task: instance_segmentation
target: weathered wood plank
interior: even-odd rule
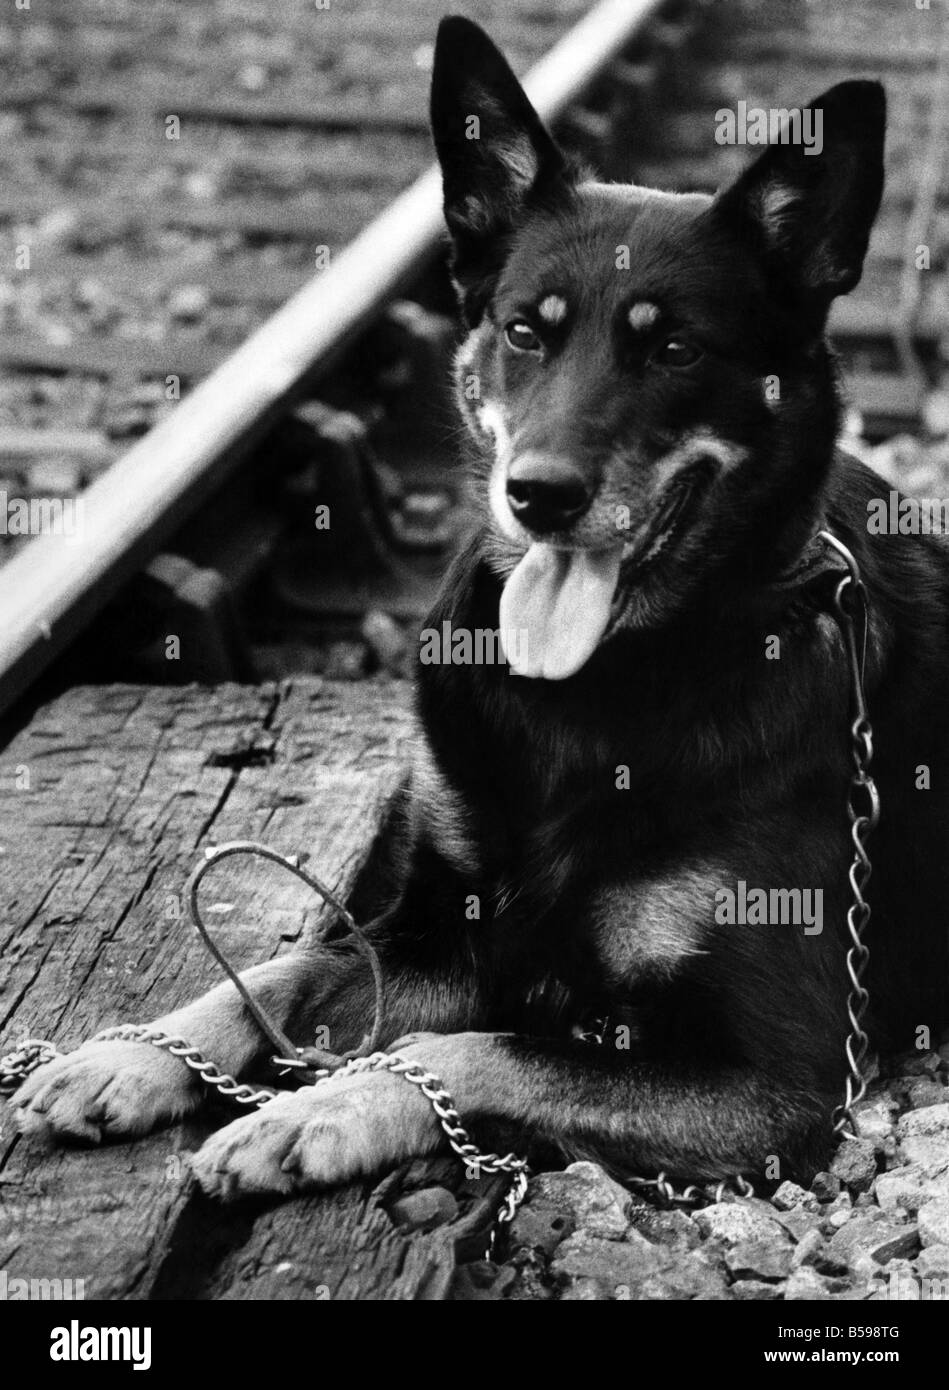
[[[154,1299],[356,1301],[432,1301],[446,1298],[457,1263],[483,1257],[495,1211],[507,1182],[502,1176],[475,1182],[463,1179],[457,1162],[451,1157],[409,1163],[377,1184],[353,1185],[342,1191],[240,1212],[237,1231],[232,1217],[223,1222],[220,1208],[198,1195],[180,1217],[150,1292]],[[457,1197],[459,1216],[426,1233],[404,1231],[391,1220],[385,1208],[408,1189],[428,1188],[436,1184]]]
[[[42,709],[0,756],[0,1050],[27,1032],[53,1038],[65,1049],[114,1022],[147,1018],[179,1004],[216,981],[216,969],[184,917],[182,886],[202,847],[233,838],[258,838],[302,856],[344,896],[362,881],[403,770],[410,723],[402,687],[301,680],[263,687],[77,689]],[[260,1212],[225,1212],[196,1197],[184,1161],[213,1121],[205,1117],[131,1145],[47,1154],[0,1128],[0,1266],[13,1275],[86,1279],[86,1297],[312,1297],[324,1285],[333,1297],[443,1297],[454,1259],[455,1225],[427,1235],[403,1236],[362,1187]],[[278,869],[232,861],[207,882],[206,915],[235,964],[247,966],[322,928],[326,913],[301,885]],[[198,1260],[197,1234],[217,1231],[219,1251],[209,1238]],[[201,1276],[190,1295],[183,1271],[191,1265]]]

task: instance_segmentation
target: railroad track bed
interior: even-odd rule
[[[93,0],[88,9],[53,5],[39,24],[8,17],[0,34],[0,75],[9,78],[0,233],[29,255],[29,270],[9,270],[1,285],[0,490],[14,498],[74,498],[157,421],[173,418],[178,403],[323,264],[323,268],[430,160],[424,97],[431,52],[431,17],[421,3],[394,22],[372,4],[315,19],[309,5],[290,6],[278,36],[254,14],[221,6],[121,10],[108,25]],[[916,478],[939,482],[947,411],[943,390],[949,230],[938,123],[946,121],[937,15],[867,0],[835,18],[825,6],[772,6],[729,0],[704,17],[696,48],[696,7],[670,7],[608,69],[590,99],[568,112],[559,133],[613,176],[658,186],[714,189],[743,165],[748,150],[714,143],[714,112],[725,106],[790,106],[839,78],[864,72],[888,79],[891,104],[888,193],[861,287],[836,306],[831,326],[848,376],[849,432],[858,448],[900,435],[900,444],[875,456],[885,470],[910,457]],[[457,531],[457,496],[444,443],[455,426],[441,389],[452,342],[450,293],[443,277],[427,274],[414,287],[428,316],[408,327],[409,309],[392,333],[368,333],[336,381],[325,373],[313,390],[356,415],[380,458],[393,460],[378,525],[400,530],[409,550],[437,554]],[[374,608],[372,591],[346,603],[344,582],[300,595],[291,575],[252,625],[262,674],[324,665],[321,625]],[[581,11],[575,0],[549,8],[475,6],[523,66]],[[419,412],[402,407],[414,371],[416,400],[436,392],[424,440],[406,430]],[[907,249],[914,236],[926,240],[930,268],[907,275]],[[341,667],[361,671],[378,660],[360,636]],[[424,574],[400,608],[402,616],[420,613],[431,590]],[[271,515],[253,554],[271,553],[281,522]],[[222,568],[222,556],[205,543],[189,555],[201,567]],[[302,503],[298,476],[288,486],[283,514]],[[247,674],[252,662],[219,664],[219,676]],[[0,558],[29,543],[6,532]],[[382,660],[392,666],[399,636],[391,633]],[[909,448],[912,435],[929,435],[937,447]],[[179,119],[178,139],[165,139],[169,116]],[[179,676],[212,674],[207,669],[182,667]]]
[[[395,795],[412,750],[407,671],[419,622],[465,519],[446,381],[455,332],[433,186],[416,186],[378,231],[356,234],[429,164],[424,98],[435,17],[429,0],[333,8],[333,41],[314,40],[311,5],[285,4],[278,27],[253,4],[139,5],[47,4],[41,24],[0,26],[0,76],[9,79],[0,238],[35,252],[25,275],[6,270],[1,291],[0,492],[24,498],[88,499],[88,532],[73,564],[61,537],[9,537],[0,544],[11,614],[0,653],[0,867],[0,1036],[50,1036],[67,1048],[106,1024],[152,1016],[213,983],[213,967],[181,910],[185,876],[206,845],[251,836],[297,852],[366,918],[385,881]],[[509,1243],[483,1259],[500,1185],[466,1183],[453,1163],[413,1164],[384,1180],[224,1220],[196,1196],[185,1161],[219,1115],[91,1154],[36,1155],[0,1129],[0,1269],[90,1269],[90,1296],[126,1299],[862,1298],[874,1295],[861,1256],[872,1250],[921,1273],[919,1225],[909,1206],[872,1194],[869,1166],[899,1181],[926,1111],[944,1111],[949,1038],[934,1038],[932,1051],[879,1079],[869,1103],[878,1122],[865,1170],[830,1173],[820,1197],[786,1191],[782,1205],[753,1199],[728,1235],[728,1212],[703,1219],[631,1201],[590,1165],[538,1178]],[[840,309],[833,328],[851,391],[850,441],[890,478],[925,495],[949,495],[944,305],[949,203],[935,139],[943,75],[930,15],[869,0],[850,6],[726,2],[641,5],[641,22],[596,58],[584,80],[558,67],[564,99],[542,92],[562,137],[613,177],[712,189],[749,155],[713,143],[714,111],[738,102],[792,106],[843,76],[883,75],[891,92],[890,189],[860,295]],[[329,916],[291,881],[238,868],[222,875],[209,909],[215,936],[239,967],[321,934]],[[588,10],[582,2],[467,5],[525,69]],[[922,226],[932,266],[909,294],[905,249]],[[772,1249],[757,1268],[742,1266],[740,1223]],[[851,1250],[832,1246],[847,1211],[867,1227]],[[166,115],[182,115],[182,139],[164,141]],[[791,1261],[810,1230],[811,1263]],[[330,265],[314,275],[316,248],[326,245]],[[334,518],[327,532],[312,525],[320,506]],[[944,1195],[944,1170],[922,1175]]]
[[[0,79],[5,84],[0,235],[8,250],[0,292],[0,366],[6,368],[0,419],[14,425],[98,430],[115,442],[142,433],[170,403],[155,386],[174,373],[186,391],[335,254],[430,162],[431,148],[426,125],[426,83],[432,48],[431,7],[416,0],[393,11],[378,3],[341,4],[325,11],[301,0],[282,5],[279,27],[258,6],[161,4],[105,8],[95,0],[53,0],[42,13],[8,13],[0,22]],[[481,0],[471,12],[494,26],[524,68],[583,12],[582,0],[500,5]]]

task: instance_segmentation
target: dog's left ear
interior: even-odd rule
[[[819,315],[835,296],[849,292],[859,281],[873,223],[882,197],[886,106],[884,90],[877,81],[840,82],[804,109],[799,128],[788,127],[786,133],[801,136],[796,143],[771,144],[731,187],[719,194],[711,210],[713,216],[725,219],[753,251],[760,255],[772,277],[799,304],[808,301]]]
[[[567,165],[500,51],[477,24],[456,15],[441,21],[436,39],[431,96],[431,126],[443,176],[445,218],[454,243],[453,270],[470,323],[481,317],[491,283],[506,255],[507,239],[531,206],[554,194]]]

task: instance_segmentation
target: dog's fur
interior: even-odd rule
[[[831,300],[857,283],[882,188],[884,97],[877,83],[845,82],[822,96],[824,151],[776,144],[715,199],[596,183],[571,168],[544,130],[502,57],[475,25],[453,18],[440,28],[431,103],[456,279],[469,332],[459,356],[459,401],[476,450],[474,489],[480,525],[452,568],[430,625],[496,630],[502,587],[536,536],[509,504],[516,469],[562,470],[586,496],[586,511],[554,534],[565,555],[617,545],[616,516],[629,517],[627,549],[609,629],[580,670],[564,679],[530,679],[499,664],[419,666],[420,750],[411,797],[409,858],[398,901],[373,924],[391,1001],[383,1040],[440,1075],[475,1135],[593,1155],[620,1169],[714,1180],[732,1172],[803,1174],[827,1159],[830,1115],[844,1084],[850,689],[846,651],[829,611],[837,570],[812,539],[826,525],[857,555],[871,603],[866,676],[884,815],[873,846],[870,994],[873,1043],[912,1047],[918,1028],[947,1016],[946,872],[949,555],[940,537],[867,535],[867,502],[889,486],[835,449],[840,407],[824,327]],[[427,1101],[398,1077],[379,1072],[293,1093],[217,1132],[195,1159],[200,1181],[222,1195],[336,1182],[436,1148],[442,1136]],[[201,1089],[180,1063],[145,1044],[91,1043],[34,1073],[17,1098],[24,1128],[87,1138],[142,1131],[197,1104]],[[323,1024],[340,1050],[362,1036],[372,1000],[364,962],[341,943],[258,967],[246,979],[296,1038]],[[235,992],[225,986],[161,1022],[234,1072],[261,1061],[264,1047]],[[824,930],[715,923],[716,891],[742,880],[756,887],[822,889]],[[691,487],[679,528],[649,564],[641,560],[654,523],[685,478]],[[606,1036],[598,1047],[576,1036],[595,1017]]]

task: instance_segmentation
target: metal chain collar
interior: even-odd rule
[[[209,852],[189,881],[189,901],[195,925],[213,954],[239,988],[263,1032],[279,1049],[274,1064],[310,1071],[315,1085],[365,1071],[388,1070],[417,1086],[428,1099],[455,1154],[477,1173],[509,1172],[513,1177],[497,1220],[511,1222],[527,1190],[528,1162],[514,1154],[481,1154],[463,1126],[452,1099],[438,1077],[399,1055],[375,1051],[360,1056],[377,1037],[381,1026],[382,980],[376,953],[341,902],[319,880],[300,868],[296,861],[256,842],[232,842]],[[294,1047],[247,991],[206,930],[197,903],[197,886],[212,862],[237,853],[253,853],[284,865],[325,898],[341,916],[372,968],[376,990],[376,1011],[373,1027],[357,1053],[340,1056]],[[850,985],[847,1002],[849,1027],[845,1048],[848,1071],[843,1102],[833,1112],[833,1132],[843,1138],[855,1138],[859,1131],[852,1109],[866,1094],[865,1060],[870,1040],[862,1027],[869,997],[863,981],[870,954],[864,938],[872,911],[864,895],[872,870],[866,842],[880,819],[880,797],[869,771],[873,754],[872,728],[867,711],[864,683],[869,620],[868,599],[857,562],[851,551],[832,533],[823,529],[818,536],[838,553],[847,566],[833,593],[833,613],[846,647],[853,717],[850,727],[852,771],[846,804],[855,854],[848,874],[852,898],[846,917],[850,943],[845,962]],[[221,1070],[184,1039],[147,1025],[121,1025],[101,1031],[92,1041],[126,1040],[148,1042],[179,1058],[210,1087],[239,1104],[262,1107],[281,1092],[243,1083]],[[625,1181],[636,1188],[653,1190],[663,1203],[689,1205],[720,1200],[727,1191],[751,1197],[754,1185],[742,1174],[702,1187],[692,1183],[680,1191],[661,1172],[654,1178],[626,1176]],[[62,1054],[47,1040],[27,1039],[0,1059],[0,1094],[12,1093],[35,1068]],[[602,1029],[593,1041],[602,1042]]]

